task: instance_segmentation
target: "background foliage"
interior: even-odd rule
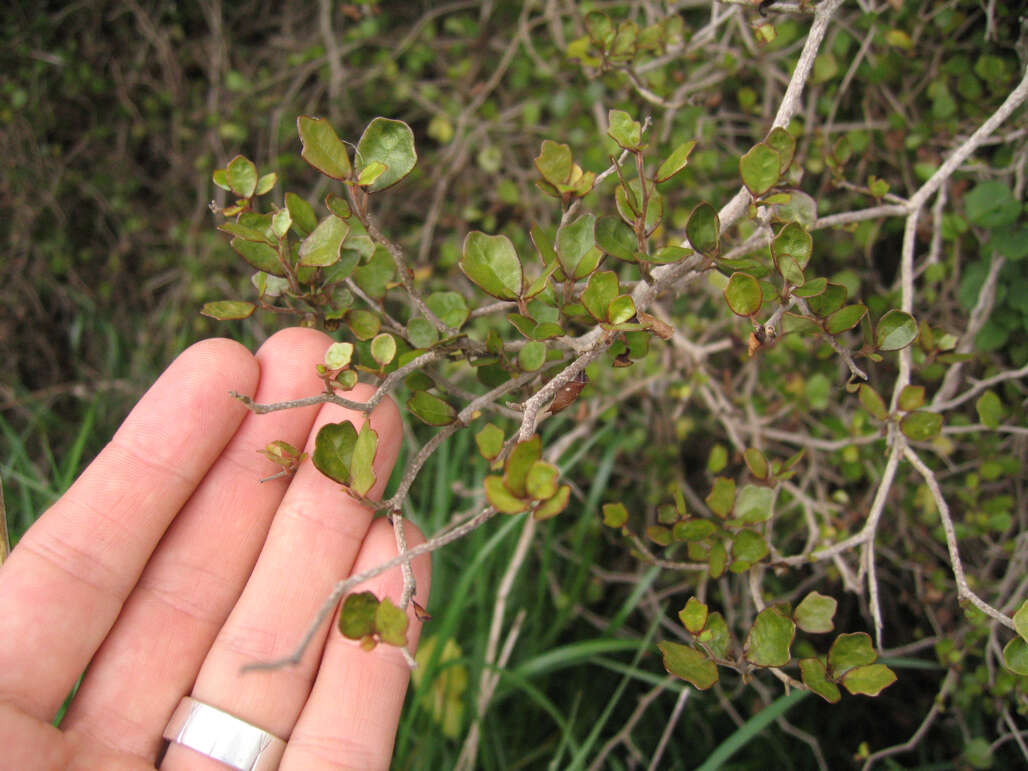
[[[829,336],[790,326],[776,297],[782,282],[750,211],[720,237],[734,263],[699,266],[650,308],[679,334],[629,351],[632,367],[615,367],[616,347],[588,366],[590,382],[575,405],[541,424],[542,443],[573,493],[566,512],[529,530],[522,517],[497,518],[435,555],[434,595],[419,670],[397,742],[396,768],[442,768],[475,758],[480,767],[693,767],[729,754],[742,766],[849,767],[885,748],[915,739],[895,761],[905,765],[1009,766],[1025,759],[1025,680],[1003,669],[1001,651],[1012,635],[1002,624],[960,604],[938,502],[948,505],[970,589],[1008,616],[1025,600],[1028,518],[1023,479],[1028,310],[1024,110],[1005,122],[927,199],[912,227],[905,205],[1020,83],[1026,67],[1015,3],[843,3],[829,24],[788,132],[798,141],[783,185],[804,191],[817,208],[808,273],[840,285],[867,314]],[[420,161],[403,183],[371,197],[375,223],[404,250],[416,292],[458,291],[475,307],[494,305],[457,268],[468,231],[506,235],[535,277],[542,268],[529,230],[560,225],[562,204],[537,187],[542,140],[566,144],[581,169],[600,174],[622,150],[608,134],[613,109],[646,123],[644,167],[651,173],[678,146],[696,140],[684,171],[656,187],[663,199],[663,221],[647,240],[653,251],[682,242],[698,203],[722,209],[741,188],[739,159],[767,136],[811,26],[812,7],[697,3],[596,4],[615,27],[630,20],[650,36],[620,49],[595,28],[594,5],[565,3],[334,4],[325,0],[314,14],[306,4],[128,2],[24,5],[3,20],[2,195],[8,248],[2,264],[0,333],[3,476],[14,537],[67,486],[159,370],[193,339],[222,333],[255,345],[282,320],[260,312],[243,323],[219,324],[196,313],[203,302],[254,298],[250,269],[233,253],[207,206],[232,201],[209,180],[239,152],[279,176],[279,186],[315,203],[335,188],[300,159],[295,118],[318,114],[354,144],[374,116],[403,119],[413,130]],[[812,589],[837,599],[834,632],[876,634],[873,604],[880,606],[884,659],[900,678],[871,703],[847,693],[836,706],[783,688],[772,672],[723,673],[711,691],[696,691],[665,673],[657,641],[693,642],[677,615],[692,595],[720,611],[740,644],[763,605],[796,604]],[[781,479],[773,524],[759,531],[772,551],[715,579],[677,564],[699,558],[671,536],[682,511],[708,521],[727,482],[766,490],[759,459],[748,448],[782,464],[802,449],[792,480]],[[484,419],[441,444],[414,482],[404,512],[429,534],[481,509],[488,466],[473,440]],[[882,316],[903,303],[903,248],[913,255],[910,300],[919,335],[902,353],[873,351]],[[871,513],[878,513],[870,597],[865,542],[819,562],[787,558],[858,535]],[[722,290],[733,271],[764,282],[752,322]],[[472,319],[469,337],[522,340],[503,307]],[[583,210],[616,217],[615,173],[586,198]],[[749,356],[753,323],[783,322],[777,339]],[[830,638],[814,633],[797,640],[795,655],[826,654]],[[405,294],[392,288],[380,308],[407,322]],[[485,390],[461,371],[440,367],[434,375],[461,380],[455,394]],[[642,274],[608,257],[603,265],[631,288]],[[899,456],[890,472],[889,452],[908,441],[927,474]],[[421,447],[437,430],[412,420],[408,448]],[[487,416],[510,435],[520,417],[508,410]],[[911,423],[901,433],[896,421],[918,412],[945,418]],[[854,365],[881,400],[855,389]],[[579,317],[566,330],[580,336],[594,324]],[[904,376],[915,390],[893,393]]]

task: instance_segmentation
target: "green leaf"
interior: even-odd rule
[[[529,508],[530,502],[514,495],[505,484],[503,478],[498,476],[486,476],[484,483],[487,499],[492,506],[502,513],[509,514],[518,514]]]
[[[385,295],[388,285],[395,273],[395,264],[392,257],[384,248],[376,247],[371,258],[367,263],[356,268],[353,273],[354,280],[363,291],[373,298],[380,298]]]
[[[735,272],[731,276],[724,290],[724,296],[729,306],[734,313],[741,316],[752,316],[759,310],[763,299],[761,287],[757,279],[748,273]]]
[[[535,166],[545,180],[554,186],[567,183],[570,177],[573,165],[570,147],[547,139],[542,142],[540,155],[534,159]]]
[[[983,737],[975,737],[968,740],[965,744],[962,754],[963,758],[972,769],[980,770],[984,771],[993,768],[995,761],[993,754],[992,746],[989,740]]]
[[[260,176],[257,182],[255,193],[257,195],[264,195],[270,191],[278,181],[278,174],[271,172]]]
[[[545,500],[551,498],[557,494],[559,471],[556,466],[542,460],[538,460],[530,467],[525,481],[526,489],[528,496],[536,500]]]
[[[450,327],[458,329],[467,321],[470,312],[465,297],[456,291],[441,291],[430,294],[425,301],[427,305],[443,323]]]
[[[507,460],[504,478],[504,483],[511,492],[519,498],[527,496],[526,482],[529,471],[535,462],[539,460],[541,455],[541,438],[536,435],[531,438],[515,445]]]
[[[579,265],[589,258],[589,253],[595,249],[596,243],[595,233],[596,217],[591,214],[586,214],[561,228],[558,234],[555,246],[558,261],[566,276],[577,278]]]
[[[272,218],[272,229],[276,237],[280,239],[285,238],[292,225],[292,218],[288,210],[284,208],[277,211]]]
[[[842,308],[828,316],[825,322],[825,328],[828,333],[832,335],[838,335],[856,326],[867,313],[867,308],[861,303],[856,303]]]
[[[630,295],[625,294],[614,298],[607,307],[607,321],[612,324],[619,324],[626,323],[636,315],[636,310],[634,301]]]
[[[796,627],[792,620],[783,615],[781,611],[774,607],[768,607],[758,614],[744,644],[744,654],[746,659],[757,666],[776,667],[784,666],[790,660],[790,648],[795,635]]]
[[[465,238],[460,266],[468,278],[489,294],[503,300],[515,300],[521,295],[524,279],[522,265],[515,249],[509,238],[503,235],[490,236],[478,231],[470,231]]]
[[[518,363],[520,368],[526,372],[532,372],[537,370],[545,364],[547,351],[545,343],[533,340],[525,343],[518,353]]]
[[[783,174],[791,164],[794,155],[796,144],[795,138],[786,130],[780,127],[775,127],[771,131],[765,141],[767,145],[779,153],[780,159],[780,166],[779,175]]]
[[[827,279],[820,277],[807,280],[802,286],[794,289],[791,293],[797,297],[808,298],[821,294],[827,289]]]
[[[776,490],[770,487],[747,484],[740,489],[734,505],[734,513],[737,521],[747,523],[757,523],[767,521],[772,517]]]
[[[785,275],[779,266],[786,257],[791,258],[798,266],[800,270],[806,267],[812,254],[812,238],[808,230],[798,223],[792,222],[785,225],[779,232],[772,242],[772,255],[781,272]]]
[[[1009,226],[993,230],[989,236],[988,245],[1001,255],[1011,260],[1020,260],[1028,256],[1028,227]]]
[[[747,569],[767,555],[769,550],[768,546],[764,538],[758,533],[749,529],[743,529],[734,536],[731,550],[733,558],[746,564]]]
[[[256,307],[253,303],[238,301],[225,300],[205,303],[201,310],[201,314],[218,320],[236,320],[248,318],[254,311]]]
[[[540,504],[533,510],[533,518],[537,520],[542,520],[551,518],[562,512],[567,506],[570,499],[570,495],[571,489],[569,485],[562,485],[558,490],[556,494]]]
[[[359,174],[357,179],[357,183],[362,186],[371,186],[387,169],[386,165],[380,161],[373,161],[363,168]]]
[[[827,679],[825,665],[817,658],[806,658],[799,661],[802,682],[813,692],[831,704],[837,703],[841,698],[841,692],[836,684]]]
[[[375,625],[375,618],[379,603],[377,597],[371,592],[361,592],[348,595],[343,603],[339,619],[339,629],[344,636],[350,639],[361,639],[373,633]]]
[[[900,423],[901,430],[906,437],[913,441],[927,441],[934,438],[940,433],[943,422],[942,416],[938,413],[923,411],[915,411],[904,416]]]
[[[396,339],[390,333],[381,333],[372,338],[370,349],[372,356],[380,367],[385,367],[393,361],[397,352],[397,346]]]
[[[300,245],[299,252],[299,265],[315,267],[327,267],[336,263],[340,257],[340,251],[342,243],[349,231],[349,225],[334,215],[327,215]]]
[[[973,224],[988,228],[997,228],[1012,224],[1019,217],[1020,205],[1005,183],[997,180],[989,180],[979,184],[964,196],[964,203],[967,219]]]
[[[426,319],[422,317],[412,317],[407,324],[407,335],[410,342],[415,348],[423,349],[432,347],[439,340],[439,334],[435,327]]]
[[[759,143],[740,158],[739,165],[741,175],[745,185],[754,197],[758,197],[769,190],[777,183],[782,165],[781,155],[767,143]]]
[[[987,427],[991,429],[996,429],[1000,424],[1004,416],[1005,412],[1002,402],[996,394],[991,389],[985,391],[976,402],[976,409],[980,422]],[[1026,619],[1026,626],[1028,626],[1028,619]]]
[[[888,409],[882,397],[870,386],[866,384],[861,384],[858,389],[858,393],[861,404],[870,415],[880,421],[885,421],[888,417]]]
[[[329,346],[324,356],[325,365],[328,369],[333,370],[346,368],[350,365],[354,350],[354,344],[347,342],[335,342]]]
[[[370,192],[377,192],[390,187],[406,177],[415,166],[417,159],[413,132],[405,122],[381,117],[377,117],[368,124],[359,141],[355,155],[355,166],[359,175],[375,163],[380,163],[386,167],[369,186]]]
[[[254,195],[257,187],[258,175],[257,169],[254,163],[241,155],[236,155],[229,163],[226,168],[226,180],[231,191],[240,198],[249,198]]]
[[[674,245],[667,245],[644,257],[640,254],[640,258],[649,263],[656,264],[666,264],[679,261],[695,253],[692,249],[687,248]]]
[[[731,644],[731,637],[725,621],[722,615],[717,611],[709,613],[705,629],[698,637],[698,641],[706,647],[712,656],[721,659],[725,658]],[[714,576],[713,562],[714,558],[712,549],[711,566],[711,575]]]
[[[924,386],[916,385],[907,385],[902,390],[897,400],[897,405],[900,410],[907,411],[912,411],[918,409],[925,404],[925,390]]]
[[[628,511],[622,503],[618,502],[614,503],[604,503],[602,509],[603,517],[603,521],[606,526],[614,528],[619,528],[624,526],[628,519]]]
[[[713,522],[705,519],[692,518],[687,520],[678,522],[674,525],[672,534],[676,541],[698,541],[709,537],[716,532],[716,527]]]
[[[690,140],[677,146],[666,158],[659,167],[656,174],[655,179],[658,183],[666,181],[682,170],[687,165],[689,156],[696,145],[696,140]]]
[[[301,155],[306,162],[325,175],[338,180],[344,180],[351,175],[351,167],[346,148],[326,119],[301,116],[297,120],[298,131],[303,147]]]
[[[744,452],[744,460],[751,473],[757,478],[763,480],[769,477],[770,468],[766,458],[760,450],[755,448],[747,448]]]
[[[288,192],[285,196],[285,200],[286,206],[290,214],[294,228],[298,230],[303,237],[309,234],[317,225],[317,218],[313,208],[304,200],[294,193]]]
[[[853,668],[844,675],[841,681],[843,686],[852,694],[860,694],[874,697],[886,688],[895,682],[897,678],[894,672],[887,666],[883,664],[872,664]]]
[[[1014,637],[1004,646],[1003,653],[1004,664],[1006,668],[1017,675],[1028,676],[1028,644],[1023,637]]]
[[[387,644],[401,647],[407,644],[406,634],[408,625],[408,618],[406,613],[395,605],[388,597],[384,597],[379,604],[375,614],[375,629],[382,641]]]
[[[351,462],[358,435],[356,428],[348,420],[343,422],[326,424],[319,430],[315,442],[315,450],[312,457],[312,461],[316,468],[330,478],[344,485],[349,485],[351,477]]]
[[[827,316],[841,308],[848,294],[846,287],[840,284],[828,282],[822,293],[809,298],[808,305],[810,309],[815,315],[823,317]]]
[[[684,627],[693,635],[699,635],[703,630],[706,624],[708,616],[708,607],[694,597],[690,597],[683,609],[678,614],[680,620]]]
[[[712,473],[716,474],[723,470],[727,464],[728,460],[728,453],[726,447],[722,444],[718,443],[712,447],[708,457],[707,466],[707,470]]]
[[[346,315],[346,322],[357,339],[363,341],[369,340],[377,335],[381,325],[381,320],[379,316],[373,312],[360,309],[350,310]]]
[[[884,351],[900,350],[914,342],[918,336],[918,329],[916,320],[908,313],[893,309],[886,312],[878,322],[875,333],[875,342],[879,350]]]
[[[417,417],[428,425],[437,426],[443,426],[455,422],[458,413],[454,407],[442,399],[426,391],[417,391],[406,402],[407,408]]]
[[[365,496],[375,484],[376,476],[373,470],[373,463],[378,444],[378,433],[371,428],[370,421],[365,421],[358,435],[354,447],[350,467],[351,482],[350,486],[358,495]]]
[[[606,253],[618,259],[628,262],[635,262],[638,245],[635,234],[630,227],[619,218],[610,216],[603,216],[595,223],[595,244]]]
[[[873,664],[877,658],[877,654],[874,650],[870,636],[862,632],[841,634],[836,637],[829,651],[828,658],[828,667],[832,677],[836,680],[847,671],[855,667]]]
[[[616,207],[623,220],[633,226],[642,214],[643,187],[638,177],[627,181],[627,187],[623,184],[619,184],[615,189],[615,201]],[[660,222],[663,215],[663,198],[656,189],[652,181],[646,179],[647,202],[644,226],[647,232],[652,231]]]
[[[1024,600],[1021,604],[1018,609],[1013,615],[1013,619],[1016,632],[1028,643],[1028,600]]]
[[[719,677],[717,667],[706,655],[688,646],[670,641],[662,641],[657,644],[663,655],[663,661],[666,671],[688,682],[698,689],[703,690],[709,689],[717,682]]]
[[[614,109],[609,111],[608,118],[609,124],[608,135],[622,148],[628,150],[635,150],[640,149],[642,129],[641,123],[635,120],[626,112]]]
[[[592,274],[586,288],[583,292],[581,298],[582,303],[592,316],[598,320],[606,320],[608,307],[611,302],[619,293],[619,284],[616,274],[611,271],[603,271]]]
[[[711,493],[707,497],[705,501],[712,511],[717,515],[723,518],[727,517],[731,512],[735,502],[735,484],[734,480],[723,477],[716,477],[714,483]]]
[[[710,203],[702,202],[692,210],[686,225],[686,235],[694,250],[708,256],[716,256],[720,250],[720,224],[717,212]]]
[[[278,256],[277,250],[265,243],[243,239],[239,236],[231,240],[230,245],[246,262],[256,269],[275,276],[282,277],[286,275]]]
[[[478,447],[479,451],[485,459],[490,461],[496,458],[502,449],[504,438],[503,430],[491,423],[487,423],[475,436],[475,440]]]
[[[838,604],[835,598],[820,593],[816,591],[812,591],[798,604],[793,613],[793,617],[798,627],[809,634],[831,632],[834,628],[833,618]]]

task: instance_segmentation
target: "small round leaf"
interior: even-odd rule
[[[465,238],[460,266],[468,278],[489,294],[503,300],[515,300],[521,295],[524,279],[522,265],[512,242],[504,235],[491,236],[479,231],[470,231]]]
[[[902,311],[893,309],[885,313],[879,321],[875,333],[875,341],[879,350],[886,351],[900,350],[911,344],[917,339],[918,333],[917,323],[911,315]]]
[[[740,158],[739,165],[741,175],[745,185],[754,197],[758,197],[773,187],[777,182],[781,171],[782,161],[781,154],[766,143],[759,143]]]
[[[732,274],[724,291],[725,299],[733,312],[741,316],[751,316],[759,310],[763,299],[762,292],[759,282],[751,274],[737,272]]]

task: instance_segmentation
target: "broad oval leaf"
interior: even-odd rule
[[[253,196],[257,188],[258,176],[257,168],[253,162],[241,155],[237,155],[230,162],[226,168],[226,180],[231,191],[240,198],[249,198]]]
[[[465,297],[456,291],[441,291],[430,294],[425,300],[426,304],[445,325],[458,330],[467,320],[470,312]]]
[[[278,257],[277,251],[271,246],[266,243],[249,240],[239,237],[235,237],[230,242],[231,248],[243,258],[249,264],[256,269],[275,276],[284,277],[285,271]]]
[[[724,296],[731,310],[739,316],[751,316],[760,310],[763,299],[761,287],[756,278],[746,273],[737,272],[732,274],[724,291]]]
[[[339,139],[334,130],[326,119],[300,116],[297,122],[299,135],[303,146],[301,156],[312,166],[325,175],[338,180],[348,179],[352,171],[346,147]]]
[[[794,638],[796,627],[793,621],[785,616],[776,607],[768,607],[758,614],[747,636],[744,646],[744,653],[747,660],[758,666],[777,667],[784,666],[790,660],[790,648]]]
[[[348,595],[342,605],[338,625],[341,633],[346,637],[352,639],[361,639],[373,633],[375,624],[375,615],[379,605],[377,597],[371,592],[361,592]]]
[[[619,324],[626,323],[636,315],[636,310],[633,298],[630,295],[624,294],[616,297],[609,304],[607,310],[607,321],[612,324]]]
[[[529,509],[530,501],[517,496],[509,490],[501,476],[487,476],[484,481],[484,485],[487,499],[492,506],[502,513],[509,514],[517,514]]]
[[[397,343],[395,338],[389,333],[384,332],[377,335],[372,339],[370,348],[372,356],[381,367],[385,367],[393,361],[397,352]]]
[[[670,641],[661,641],[657,644],[663,655],[663,661],[666,671],[688,682],[700,690],[708,689],[718,682],[719,677],[717,667],[706,655],[686,645]]]
[[[888,409],[882,397],[870,386],[866,384],[861,384],[858,391],[859,399],[865,410],[873,417],[881,421],[885,421],[888,417]]]
[[[1021,637],[1013,637],[1004,647],[1003,652],[1004,664],[1008,670],[1022,676],[1028,676],[1028,643]]]
[[[943,422],[942,416],[938,413],[923,411],[918,410],[904,416],[900,423],[900,429],[907,438],[913,441],[927,441],[932,439],[940,433]]]
[[[628,262],[635,262],[638,245],[636,237],[631,228],[619,218],[610,216],[603,216],[595,224],[595,244],[606,253],[618,259]]]
[[[842,308],[829,315],[825,323],[825,328],[828,333],[832,335],[840,334],[856,326],[867,313],[867,308],[861,303],[856,303]]]
[[[692,210],[686,225],[686,235],[694,250],[702,254],[710,256],[716,255],[720,249],[720,226],[718,214],[712,205],[706,202],[701,202]]]
[[[570,495],[571,489],[569,485],[562,485],[553,496],[536,506],[533,512],[533,518],[537,520],[544,520],[554,517],[565,509],[570,499]]]
[[[353,491],[362,496],[367,495],[376,482],[376,475],[373,469],[374,460],[378,445],[378,433],[372,429],[370,421],[365,421],[358,434],[354,447],[350,465],[350,474],[351,480],[349,485]]]
[[[369,190],[375,192],[383,190],[397,183],[410,173],[417,161],[413,132],[405,122],[381,117],[377,117],[369,123],[358,142],[354,165],[359,175],[372,168],[375,163],[383,164],[386,168],[378,174],[369,185]]]
[[[883,664],[873,664],[864,666],[859,666],[847,672],[842,679],[843,686],[852,694],[860,694],[874,697],[898,680],[896,674],[887,666]]]
[[[523,268],[512,242],[504,235],[491,236],[479,231],[470,231],[465,238],[460,266],[468,278],[489,294],[503,300],[516,300],[521,294],[524,282]]]
[[[642,137],[642,126],[640,122],[636,121],[626,112],[614,109],[609,111],[608,118],[609,128],[607,133],[621,148],[628,150],[634,150],[639,149]]]
[[[547,351],[545,343],[538,341],[532,340],[525,343],[518,353],[518,364],[521,369],[526,372],[533,372],[542,367],[546,360],[546,355]]]
[[[773,187],[777,182],[780,174],[782,162],[781,155],[767,143],[759,143],[740,158],[739,165],[741,175],[745,186],[754,197],[758,197]]]
[[[205,303],[201,310],[201,314],[218,320],[238,320],[247,318],[252,315],[256,307],[253,303],[241,301],[224,300]]]
[[[558,234],[555,246],[558,261],[566,276],[575,276],[580,263],[585,259],[590,251],[595,249],[596,243],[595,231],[596,223],[596,217],[592,214],[586,214],[561,228]]]
[[[388,597],[384,597],[379,604],[375,614],[375,630],[383,642],[390,645],[401,647],[407,644],[406,636],[408,624],[408,617],[406,613],[395,605]]]
[[[581,302],[592,316],[598,320],[606,320],[608,307],[611,302],[619,294],[619,284],[616,274],[611,271],[603,271],[592,274],[586,288],[582,293]]]
[[[417,391],[406,402],[408,409],[418,418],[429,425],[442,426],[453,423],[457,416],[457,411],[453,406],[437,396],[426,391]]]
[[[695,596],[691,596],[681,611],[679,612],[678,617],[685,628],[693,635],[699,635],[703,630],[706,624],[708,616],[708,606],[698,600]]]
[[[475,440],[478,447],[479,451],[486,460],[492,460],[497,457],[502,449],[504,438],[503,430],[491,423],[487,423],[475,436]]]
[[[523,497],[527,495],[526,484],[528,474],[532,466],[541,457],[541,438],[536,435],[515,445],[507,460],[504,478],[505,484],[512,493],[519,497]]]
[[[358,432],[350,421],[325,424],[319,431],[316,437],[312,461],[316,468],[330,478],[341,484],[347,485],[351,482],[350,469],[354,448],[357,442]]]
[[[885,313],[879,321],[875,331],[875,342],[880,351],[892,351],[904,348],[914,342],[918,336],[918,330],[917,323],[911,315],[900,310],[892,309]]]
[[[806,595],[793,612],[793,617],[799,628],[808,633],[828,633],[834,629],[833,619],[838,603],[835,598],[820,593],[815,590]]]
[[[828,656],[828,668],[833,679],[837,679],[848,670],[858,666],[870,665],[876,661],[878,655],[874,650],[870,636],[863,632],[847,633],[838,635],[830,648]]]
[[[796,144],[795,138],[785,129],[781,127],[774,127],[765,140],[766,144],[779,153],[780,159],[780,175],[786,171],[791,164],[795,150]]]
[[[325,367],[332,370],[341,369],[349,366],[354,352],[354,345],[349,342],[335,342],[329,346],[324,356]]]
[[[343,220],[331,214],[322,220],[310,235],[300,244],[299,253],[299,264],[311,267],[327,267],[336,263],[340,257],[341,246],[349,231],[349,225]]]

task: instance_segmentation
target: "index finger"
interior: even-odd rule
[[[259,374],[254,358],[243,346],[225,339],[199,342],[180,355],[140,400],[111,441],[63,497],[30,528],[0,569],[0,615],[7,629],[0,637],[0,661],[10,662],[0,669],[0,697],[19,703],[25,711],[42,720],[50,720],[114,622],[161,536],[233,435],[247,410],[241,403],[226,398],[226,391],[252,392]]]

